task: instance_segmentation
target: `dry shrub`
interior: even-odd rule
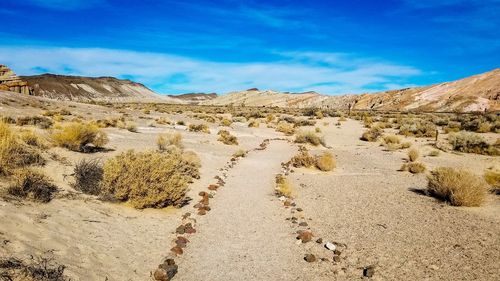
[[[382,135],[383,134],[383,130],[381,128],[377,127],[373,127],[363,133],[360,139],[364,141],[373,142],[377,141]]]
[[[25,143],[31,146],[37,147],[41,149],[45,149],[49,147],[49,142],[44,138],[32,130],[28,130],[26,131],[21,131],[19,135],[20,139]]]
[[[55,262],[52,256],[45,255],[40,257],[35,257],[31,256],[31,260],[27,262],[13,257],[0,259],[0,280],[7,281],[62,281],[71,280],[64,275],[65,266]]]
[[[107,135],[99,128],[95,125],[82,123],[73,122],[65,125],[60,129],[53,132],[52,134],[52,138],[55,144],[61,147],[64,147],[73,151],[84,152],[88,150],[88,145],[91,144],[97,148],[102,147],[108,142]]]
[[[197,132],[210,133],[208,125],[204,124],[190,124],[188,127],[188,131],[195,132]]]
[[[490,170],[485,172],[484,177],[485,181],[494,189],[496,190],[500,189],[500,170]]]
[[[407,118],[402,121],[399,127],[399,133],[406,136],[425,137],[435,137],[437,132],[437,128],[432,122],[420,119]]]
[[[260,126],[260,122],[257,120],[251,120],[248,125],[248,127],[253,127],[258,128]]]
[[[240,158],[240,157],[242,158],[247,156],[247,151],[243,150],[244,149],[239,149],[239,150],[235,152],[232,156],[232,157],[236,158]]]
[[[277,124],[276,131],[284,133],[285,135],[290,136],[294,134],[295,133],[295,129],[293,125],[286,122],[281,122]]]
[[[53,195],[57,190],[57,188],[46,175],[39,171],[25,168],[14,171],[12,178],[13,182],[9,186],[7,190],[9,194],[20,198],[27,199],[39,202],[46,203],[52,199]]]
[[[42,116],[26,116],[24,117],[18,117],[15,122],[18,126],[32,125],[44,129],[50,128],[53,124],[53,122],[50,118]]]
[[[231,126],[232,122],[230,119],[224,118],[223,118],[220,123],[221,126],[225,126],[227,127]]]
[[[399,144],[401,143],[401,139],[398,136],[394,135],[386,135],[384,136],[383,137],[383,142],[386,144]]]
[[[100,185],[103,178],[103,169],[102,164],[99,160],[95,159],[89,160],[83,159],[75,165],[74,172],[74,177],[75,181],[72,186],[77,190],[78,190],[86,194],[96,195],[100,195]]]
[[[317,157],[316,162],[316,166],[319,170],[324,171],[329,171],[333,170],[336,166],[336,162],[334,157],[332,153],[330,152],[326,152],[321,155]]]
[[[343,116],[341,116],[338,120],[339,122],[343,122],[348,120]]]
[[[291,184],[289,182],[282,174],[278,174],[276,177],[276,187],[275,191],[278,196],[292,197],[293,193],[293,188]]]
[[[198,170],[200,166],[199,158],[193,153],[184,153],[179,150],[174,150],[168,153],[148,152],[136,152],[130,150],[106,161],[104,165],[104,171],[102,189],[104,197],[112,198],[122,201],[126,201],[136,208],[160,208],[172,205],[178,206],[183,204],[188,187],[188,183],[192,181],[193,177],[199,177]]]
[[[170,146],[174,146],[178,148],[183,148],[182,141],[182,136],[180,133],[176,132],[174,133],[168,133],[160,134],[157,139],[157,144],[158,148],[160,151],[164,151]]]
[[[453,150],[468,153],[472,153],[490,155],[500,155],[500,150],[497,148],[491,145],[481,136],[474,133],[467,133],[463,132],[465,133],[460,133],[454,134],[449,137],[449,141],[452,146]]]
[[[225,130],[220,130],[218,133],[219,136],[218,141],[219,141],[227,145],[238,145],[238,141],[236,136],[230,134],[229,131]]]
[[[427,189],[430,194],[442,200],[450,202],[453,206],[480,206],[485,200],[487,192],[486,184],[482,179],[468,171],[464,170],[454,170],[453,168],[445,167],[440,167],[432,171],[428,178],[428,184]]]
[[[161,118],[157,118],[155,121],[158,123],[156,124],[164,125],[171,124],[171,123],[168,119],[164,117],[159,117]]]
[[[298,131],[300,132],[296,133],[295,142],[298,143],[308,143],[314,146],[317,146],[321,144],[324,144],[324,140],[313,131]]]
[[[408,158],[410,162],[415,162],[419,157],[419,151],[416,149],[410,149],[407,154],[408,154]]]
[[[316,160],[314,156],[310,155],[308,151],[304,149],[303,149],[289,161],[295,167],[312,167],[316,165]]]
[[[401,168],[402,171],[408,171],[414,174],[421,173],[425,172],[426,168],[424,164],[422,163],[412,162],[410,163],[404,164]]]
[[[44,160],[39,151],[23,142],[19,135],[14,132],[8,124],[0,122],[0,175],[10,175],[14,169],[34,164],[43,164]]]

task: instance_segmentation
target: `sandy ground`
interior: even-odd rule
[[[362,278],[364,266],[375,266],[374,280],[496,280],[500,274],[498,263],[500,259],[500,201],[492,195],[485,206],[477,208],[452,207],[419,193],[426,185],[426,176],[397,171],[405,161],[407,150],[387,151],[377,143],[361,142],[359,138],[364,129],[358,121],[350,120],[337,127],[335,118],[327,118],[318,122],[329,148],[310,148],[313,154],[329,149],[337,156],[337,169],[327,173],[309,169],[295,169],[288,177],[294,185],[297,206],[304,210],[298,214],[295,208],[287,208],[273,195],[275,175],[281,172],[281,163],[290,159],[298,151],[295,144],[282,140],[272,140],[266,150],[252,151],[231,169],[224,168],[233,153],[240,148],[249,150],[257,147],[264,139],[284,136],[263,124],[258,128],[248,128],[247,123],[235,123],[229,130],[239,138],[240,146],[226,146],[217,141],[218,125],[210,124],[211,134],[187,132],[185,126],[173,125],[149,126],[153,118],[161,116],[190,123],[203,123],[184,114],[168,115],[154,112],[150,115],[130,112],[138,123],[138,133],[112,128],[106,129],[110,139],[108,146],[114,151],[91,154],[80,154],[57,148],[49,149],[66,161],[50,160],[43,169],[62,190],[59,196],[47,204],[0,200],[0,245],[0,256],[14,256],[25,258],[51,250],[57,262],[66,265],[66,274],[74,280],[149,280],[151,271],[169,254],[176,227],[180,224],[182,213],[193,212],[192,203],[180,209],[136,210],[125,205],[102,202],[93,197],[75,193],[69,184],[74,163],[85,157],[106,159],[128,149],[144,150],[154,149],[156,138],[162,132],[182,132],[185,149],[195,151],[202,159],[201,177],[190,186],[189,196],[197,200],[197,193],[215,181],[213,176],[227,174],[226,183],[211,200],[211,211],[205,216],[195,215],[197,233],[191,237],[184,255],[175,258],[180,268],[175,280],[353,280]],[[433,149],[430,140],[408,138],[422,153],[421,161],[429,168],[440,166],[465,167],[480,175],[488,168],[500,166],[497,157],[442,152],[438,157],[424,156]],[[51,100],[20,100],[27,104],[20,110],[10,98],[0,95],[2,114],[15,116],[41,113],[37,103],[56,108]],[[100,118],[118,113],[99,106],[62,103],[77,114],[91,118]],[[343,243],[347,246],[338,263],[332,262],[332,253],[313,241],[317,238]],[[315,236],[312,242],[297,245],[296,230],[311,228]],[[307,263],[303,258],[308,252],[326,260]],[[301,227],[286,220],[295,215],[309,226]]]

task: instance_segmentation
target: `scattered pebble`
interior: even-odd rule
[[[310,262],[308,263],[315,262],[316,260],[316,259],[315,255],[311,254],[306,254],[304,258],[305,261]]]
[[[170,281],[176,275],[178,271],[178,267],[173,259],[166,259],[163,263],[159,265],[157,270],[154,273],[154,279],[158,281]]]
[[[300,225],[298,226],[304,226],[302,227],[308,226],[307,222],[302,222],[298,224]]]
[[[308,230],[300,230],[302,231],[298,231],[298,234],[297,239],[298,239],[302,241],[302,243],[306,243],[312,240],[312,236],[313,236],[312,232]]]
[[[329,249],[327,250],[335,251],[336,249],[336,245],[330,242],[328,242],[325,244],[325,248]]]
[[[323,243],[323,239],[322,238],[318,238],[316,241],[316,243],[321,244]]]

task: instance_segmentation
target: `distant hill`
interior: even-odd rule
[[[169,95],[169,97],[170,97],[184,101],[191,104],[197,104],[201,102],[211,100],[217,98],[217,94],[215,93],[187,93],[185,94],[173,95]]]
[[[460,112],[483,111],[500,111],[500,68],[492,71],[451,82],[442,83],[429,86],[403,89],[368,94],[333,96],[322,95],[314,92],[292,94],[273,91],[261,91],[254,89],[222,95],[212,100],[202,103],[209,105],[267,106],[290,107],[317,107],[337,109],[347,109],[351,107],[355,109],[365,110],[369,109],[378,110],[387,110],[406,111],[410,110],[431,111],[456,111]]]
[[[83,102],[95,101],[112,102],[158,102],[181,103],[181,101],[167,96],[159,95],[142,84],[127,80],[123,80],[111,77],[99,77],[95,78],[91,77],[69,76],[49,74],[32,76],[25,76],[19,77],[31,87],[33,95],[38,96],[61,100],[67,100]]]

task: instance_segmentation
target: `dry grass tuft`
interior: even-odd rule
[[[198,170],[200,166],[199,158],[192,152],[184,153],[178,149],[168,153],[148,152],[136,152],[130,150],[106,161],[104,168],[102,192],[105,197],[112,198],[121,201],[126,201],[136,208],[160,208],[172,205],[178,206],[183,204],[188,187],[188,183],[195,177],[199,177]]]
[[[419,157],[419,151],[416,149],[410,149],[407,154],[408,154],[408,158],[410,162],[415,162]]]
[[[289,123],[285,122],[279,122],[276,128],[276,131],[281,132],[288,136],[290,136],[294,134],[295,133],[295,129],[293,125]]]
[[[14,169],[34,164],[43,164],[44,160],[38,150],[24,143],[18,134],[14,132],[8,124],[0,122],[0,175],[8,175],[12,173]]]
[[[276,187],[275,191],[278,196],[292,197],[293,193],[293,188],[291,184],[289,182],[282,174],[278,174],[276,177]]]
[[[441,167],[432,171],[428,178],[428,185],[427,189],[430,193],[432,195],[442,200],[450,202],[453,206],[480,206],[485,200],[487,192],[487,188],[486,184],[482,179],[468,171],[464,170],[454,170],[453,168]]]
[[[219,136],[218,141],[219,141],[227,145],[238,145],[237,137],[233,135],[230,134],[229,131],[225,130],[220,130],[218,133]]]
[[[403,165],[400,170],[403,171],[408,171],[411,173],[416,174],[425,172],[426,168],[426,166],[422,163],[415,162],[411,162]]]
[[[76,189],[86,194],[99,195],[101,190],[100,185],[103,178],[103,169],[102,164],[98,159],[89,160],[83,159],[75,165],[74,172],[74,177],[75,181],[72,186]]]
[[[300,167],[312,167],[316,165],[316,160],[314,156],[310,155],[308,151],[304,149],[303,149],[296,155],[290,160],[290,162],[293,166],[297,168]]]
[[[30,169],[25,168],[23,169],[19,169],[14,172],[12,176],[13,181],[7,190],[9,194],[20,198],[27,199],[39,202],[46,203],[52,199],[53,195],[57,190],[57,188],[42,172]]]
[[[495,190],[496,190],[500,189],[500,170],[490,170],[485,172],[484,177],[485,181]]]
[[[0,259],[0,279],[6,281],[62,281],[71,280],[64,275],[65,266],[59,264],[54,261],[53,257],[47,256],[35,257],[31,256],[31,260],[27,262],[13,257]]]
[[[308,143],[314,146],[317,146],[321,144],[324,144],[324,140],[313,131],[300,131],[296,133],[295,142],[298,143]]]
[[[247,151],[243,149],[239,149],[239,150],[235,152],[232,156],[232,157],[237,158],[241,158],[239,157],[243,158],[247,156]]]
[[[317,157],[316,162],[316,166],[319,170],[324,171],[332,171],[336,166],[336,161],[332,153],[330,152],[326,152],[321,155]]]
[[[208,125],[204,124],[190,124],[188,127],[188,131],[195,132],[211,133],[210,132]]]
[[[363,133],[360,139],[364,141],[373,142],[377,141],[382,135],[383,134],[383,130],[381,128],[377,127],[373,127]]]
[[[82,123],[73,122],[65,125],[59,130],[54,131],[51,136],[55,144],[61,147],[64,147],[73,151],[84,152],[88,151],[89,149],[88,145],[91,144],[97,148],[103,147],[108,141],[107,135],[100,128],[95,125]]]
[[[252,127],[257,128],[260,126],[260,122],[257,120],[251,120],[248,125],[248,127]]]

